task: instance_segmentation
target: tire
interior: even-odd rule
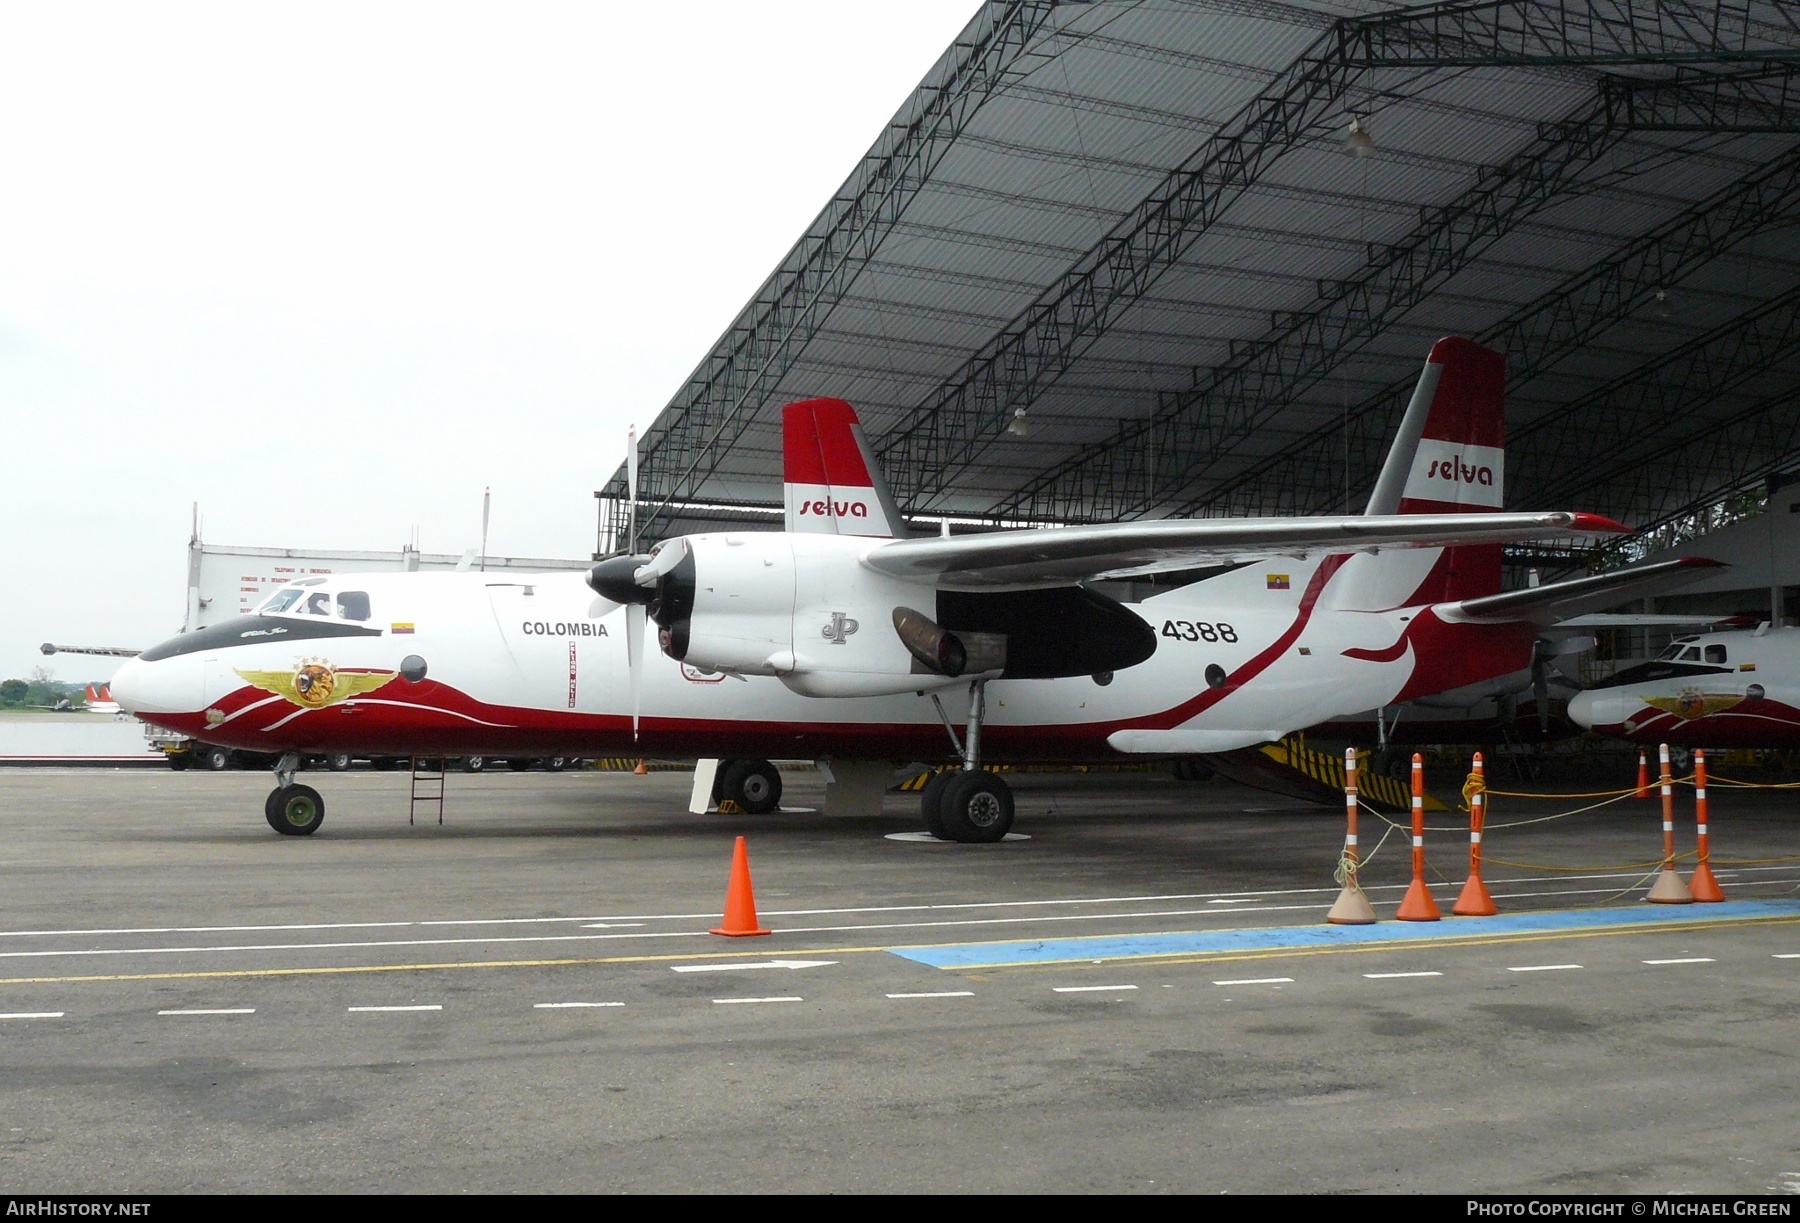
[[[1210,780],[1216,775],[1214,769],[1200,760],[1190,759],[1177,759],[1173,764],[1173,775],[1176,780],[1187,782],[1202,782]]]
[[[506,761],[507,766],[512,770],[516,772],[522,772],[527,771],[532,768],[534,761],[528,758],[508,758]]]
[[[933,836],[941,840],[951,840],[950,835],[944,824],[941,809],[941,800],[946,787],[960,774],[953,769],[933,774],[920,794],[921,812],[926,830]]]
[[[326,767],[331,771],[347,771],[351,768],[352,760],[351,754],[346,752],[328,753],[325,759]]]
[[[168,764],[170,768],[175,771],[184,771],[189,768],[189,762],[185,755],[181,753],[167,755]]]
[[[545,770],[551,772],[560,772],[567,768],[569,763],[569,758],[564,756],[553,756],[544,758],[542,763]]]
[[[487,762],[485,757],[479,756],[469,756],[462,760],[461,767],[464,772],[473,774],[483,772]]]
[[[234,763],[231,751],[222,747],[210,746],[200,749],[198,760],[202,767],[210,771],[225,771],[231,769]]]
[[[993,843],[1001,841],[1013,825],[1014,803],[1008,784],[996,775],[979,772],[957,772],[953,781],[946,786],[939,799],[939,812],[949,839],[962,843]]]
[[[721,796],[737,803],[746,813],[760,815],[770,813],[778,809],[782,791],[782,780],[778,769],[767,760],[745,759],[735,761],[721,783]]]
[[[266,815],[271,826],[279,833],[290,836],[307,836],[315,832],[323,822],[325,811],[323,799],[316,790],[308,786],[296,784],[274,790],[266,801]]]

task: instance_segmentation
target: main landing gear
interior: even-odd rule
[[[310,835],[320,827],[324,819],[325,807],[322,796],[312,787],[292,782],[301,764],[301,756],[293,751],[284,754],[273,768],[277,785],[265,801],[265,816],[271,828],[283,835],[296,836]]]
[[[937,838],[966,843],[991,843],[1001,841],[1013,825],[1014,801],[1008,785],[1000,776],[980,770],[980,727],[985,714],[985,680],[975,680],[970,686],[971,702],[965,743],[960,741],[936,693],[931,697],[963,763],[961,769],[935,774],[921,793],[921,810],[927,830]]]

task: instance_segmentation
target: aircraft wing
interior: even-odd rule
[[[1394,547],[1438,547],[1623,532],[1625,526],[1601,515],[1569,512],[1523,513],[1481,512],[1474,513],[1274,518],[1204,518],[1038,528],[944,538],[903,539],[876,545],[864,554],[861,563],[879,572],[959,590],[1016,589],[1069,585],[1086,580],[1201,567],[1271,556],[1297,557]]]
[[[1701,579],[1714,569],[1726,567],[1723,563],[1704,558],[1688,557],[1572,580],[1436,605],[1433,610],[1441,619],[1451,622],[1530,622],[1546,625],[1561,623],[1588,612],[1616,604],[1632,596],[1671,588]]]

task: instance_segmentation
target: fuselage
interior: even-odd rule
[[[702,672],[644,648],[636,729],[627,660],[626,608],[594,595],[577,572],[538,575],[414,574],[339,575],[292,585],[256,613],[172,638],[124,665],[111,685],[116,700],[143,719],[207,742],[252,750],[408,754],[754,755],[781,758],[940,759],[955,753],[930,691],[848,698],[801,696],[777,678]],[[1254,564],[1130,606],[1158,635],[1152,659],[1112,675],[993,681],[987,686],[983,744],[990,760],[1102,760],[1128,752],[1178,753],[1229,750],[1433,687],[1422,674],[1415,639],[1431,618],[1428,608],[1324,612],[1334,588],[1350,584],[1358,556]],[[967,722],[967,687],[935,680],[946,715],[959,727]],[[1468,660],[1439,685],[1468,682]],[[1493,667],[1509,671],[1518,661],[1495,657]]]
[[[1704,634],[1678,639],[1655,660],[1629,668],[1577,695],[1569,704],[1570,719],[1596,732],[1645,744],[1666,743],[1692,747],[1792,747],[1800,744],[1800,628],[1777,628]]]

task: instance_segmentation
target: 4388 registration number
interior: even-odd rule
[[[1191,622],[1183,620],[1167,620],[1160,631],[1162,637],[1191,642],[1200,641],[1211,643],[1222,642],[1235,644],[1238,640],[1237,632],[1231,624],[1222,622]]]

